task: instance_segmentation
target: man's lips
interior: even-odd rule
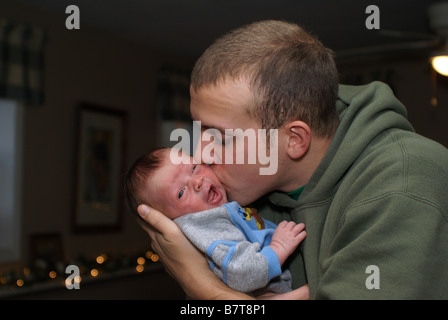
[[[221,201],[223,197],[222,193],[213,186],[210,186],[210,188],[208,192],[208,197],[207,201],[208,203],[213,205],[217,204]]]

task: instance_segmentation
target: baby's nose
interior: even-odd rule
[[[192,179],[192,181],[193,187],[195,191],[199,191],[202,186],[204,178],[201,176],[194,176]]]

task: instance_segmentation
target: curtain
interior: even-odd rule
[[[0,97],[19,100],[23,102],[27,105],[41,105],[44,101],[44,56],[45,32],[43,29],[33,27],[4,20],[0,20]]]

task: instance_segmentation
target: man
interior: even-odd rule
[[[337,71],[330,51],[295,24],[277,21],[262,21],[235,30],[216,41],[196,63],[191,80],[191,112],[194,119],[201,121],[203,129],[215,128],[225,135],[225,129],[277,129],[278,169],[274,175],[259,175],[262,163],[249,164],[212,163],[212,168],[226,189],[229,198],[245,205],[256,201],[260,214],[273,221],[290,220],[306,224],[307,236],[301,249],[288,263],[293,276],[293,286],[305,297],[308,283],[310,299],[448,299],[448,291],[448,152],[446,148],[415,133],[406,118],[406,111],[387,86],[378,82],[358,87],[338,85]],[[177,279],[188,295],[194,298],[212,299],[249,298],[226,287],[210,271],[205,261],[189,243],[174,224],[155,210],[140,205],[139,213],[150,225],[145,227],[167,270]],[[244,142],[244,137],[236,135],[216,140],[233,140],[236,145]]]

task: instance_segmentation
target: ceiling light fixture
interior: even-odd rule
[[[428,10],[430,24],[432,29],[433,29],[439,34],[445,37],[446,41],[444,48],[440,51],[434,53],[430,60],[433,68],[439,73],[445,76],[448,76],[448,1],[433,3]]]

